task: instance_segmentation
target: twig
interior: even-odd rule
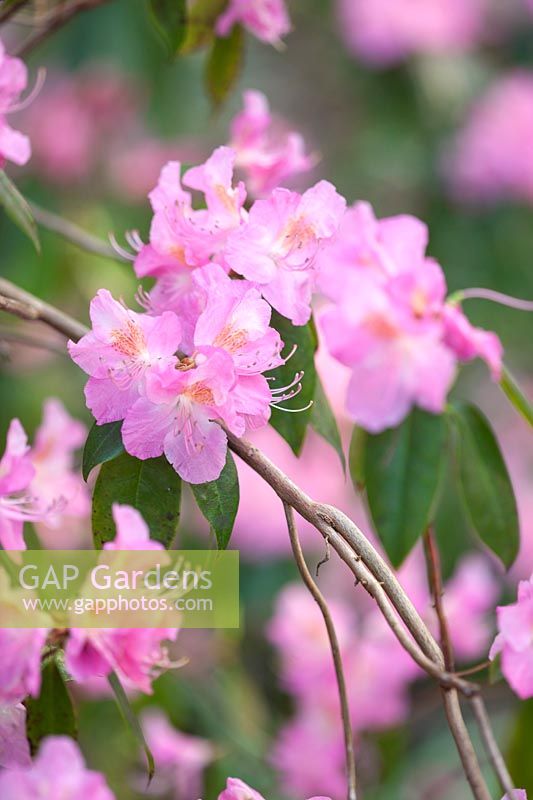
[[[59,345],[41,338],[37,338],[10,328],[0,326],[0,341],[18,344],[37,349],[44,349],[57,355],[66,356],[65,347]],[[5,301],[0,296],[0,309]]]
[[[443,603],[443,597],[444,593],[439,552],[433,532],[430,527],[424,535],[424,545],[428,574],[428,580],[432,594],[435,611],[437,615],[439,626],[441,647],[443,652],[446,669],[451,672],[455,670],[455,663],[453,650],[448,623]]]
[[[8,21],[15,13],[19,11],[22,6],[28,1],[26,0],[15,0],[10,4],[2,11],[0,11],[0,25]]]
[[[471,705],[487,755],[502,788],[510,800],[518,800],[517,790],[516,789],[494,735],[484,702],[481,696],[477,696],[470,699]]]
[[[348,800],[357,800],[357,786],[355,757],[353,739],[345,677],[339,643],[334,623],[327,602],[313,578],[307,566],[302,549],[294,519],[294,512],[291,506],[285,502],[283,503],[293,554],[302,579],[319,607],[325,622],[335,669],[341,712],[344,736],[347,778],[348,778]]]
[[[478,664],[463,670],[456,671],[456,674],[462,677],[464,677],[472,675],[482,671],[490,667],[492,663],[490,659],[488,659]]]
[[[85,231],[77,225],[50,211],[40,208],[37,204],[30,202],[31,211],[37,223],[48,230],[59,234],[64,238],[79,248],[94,254],[121,262],[126,261],[109,245],[100,239]]]
[[[439,551],[433,532],[430,527],[424,535],[424,546],[428,571],[428,578],[434,601],[435,610],[438,617],[441,641],[446,667],[450,671],[454,671],[454,653],[447,619],[443,603],[443,585]],[[469,698],[487,755],[502,788],[509,795],[509,800],[513,800],[516,791],[502,755],[495,739],[482,697],[478,692]]]
[[[44,27],[28,37],[14,54],[18,57],[24,57],[54,33],[65,25],[75,16],[80,13],[97,7],[109,1],[110,0],[77,0],[68,5],[61,7],[57,14],[51,17]]]
[[[0,278],[0,309],[27,320],[40,320],[67,337],[76,341],[89,331],[86,327],[71,317],[16,286],[6,279]]]

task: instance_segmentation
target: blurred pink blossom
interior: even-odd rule
[[[277,45],[280,41],[291,29],[291,24],[284,0],[229,0],[229,5],[222,15],[218,19],[216,25],[216,33],[221,36],[227,36],[235,24],[241,24],[260,40],[270,44]]]
[[[71,739],[65,736],[49,736],[41,744],[38,755],[31,765],[7,770],[0,773],[0,795],[3,800],[44,800],[44,798],[57,798],[63,800],[76,800],[89,797],[93,800],[114,800],[114,796],[108,787],[103,776],[99,773],[87,770],[77,744]]]
[[[296,175],[309,170],[314,166],[315,158],[305,153],[305,144],[301,134],[290,130],[283,121],[272,116],[266,96],[259,91],[249,90],[244,93],[244,108],[234,118],[231,124],[231,139],[229,144],[237,153],[236,166],[243,171],[249,193],[255,197],[263,196]]]
[[[60,530],[75,525],[76,520],[84,520],[89,517],[91,505],[88,489],[82,478],[79,468],[75,470],[74,461],[75,453],[85,442],[87,430],[84,424],[72,418],[58,399],[50,398],[45,401],[43,408],[43,420],[36,432],[30,456],[35,472],[31,485],[31,490],[42,505],[51,509],[44,522],[37,523],[38,533],[43,540],[53,546],[55,531],[63,539]]]
[[[26,708],[21,702],[7,705],[0,703],[0,767],[5,768],[26,767],[30,765],[31,761],[29,746],[26,734]]]
[[[148,526],[139,512],[134,508],[130,506],[113,503],[112,508],[112,514],[116,529],[116,534],[115,539],[104,544],[103,549],[112,551],[127,550],[138,550],[142,551],[161,550],[165,550],[162,544],[150,538],[150,532]]]
[[[46,508],[39,505],[29,489],[36,472],[30,457],[30,448],[27,441],[27,437],[18,419],[13,419],[10,424],[7,436],[6,449],[0,461],[0,543],[4,549],[22,550],[26,548],[23,536],[24,522],[43,520],[46,516]]]
[[[1,705],[18,703],[28,695],[37,696],[39,692],[41,683],[41,654],[48,632],[45,628],[32,629],[0,628],[0,650],[2,654],[0,665],[0,701]]]
[[[27,68],[20,59],[8,56],[0,39],[0,169],[4,168],[6,161],[11,161],[19,165],[24,165],[29,160],[31,152],[30,142],[28,137],[10,127],[5,119],[7,115],[17,110],[18,103],[20,94],[24,91],[27,85]]]
[[[143,712],[141,719],[143,730],[148,744],[153,754],[156,768],[156,784],[154,788],[158,794],[170,795],[175,800],[196,800],[201,796],[204,770],[215,757],[214,747],[208,740],[185,734],[175,729],[160,710],[150,708]]]
[[[473,105],[462,128],[457,135],[444,160],[444,168],[454,195],[461,200],[483,202],[511,199],[529,203],[533,202],[533,96],[533,71],[516,70],[497,79]]]
[[[378,220],[369,203],[356,203],[344,216],[336,236],[320,251],[317,263],[319,289],[335,303],[323,312],[320,321],[326,344],[331,354],[352,371],[347,397],[347,408],[352,420],[373,433],[398,425],[415,405],[433,413],[441,413],[454,380],[457,361],[481,357],[487,361],[494,379],[498,379],[501,368],[502,346],[495,334],[473,328],[457,305],[446,304],[446,280],[440,265],[426,255],[428,236],[427,226],[416,218],[405,215]]]
[[[516,603],[506,606],[500,606],[497,610],[497,617],[499,633],[495,640],[490,653],[492,659],[501,653],[501,665],[503,674],[513,690],[522,700],[533,696],[533,574],[529,581],[520,581],[518,588],[518,598]]]
[[[486,32],[488,0],[338,0],[339,29],[348,49],[356,56],[370,65],[386,65],[400,61],[414,53],[456,53],[471,48],[481,40]]]

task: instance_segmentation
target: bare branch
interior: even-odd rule
[[[99,256],[112,259],[121,262],[126,261],[110,245],[100,239],[85,231],[77,225],[50,211],[43,209],[34,203],[30,202],[31,211],[37,223],[51,232],[57,233],[76,246],[81,249]]]
[[[55,32],[64,26],[74,17],[81,12],[93,9],[110,1],[108,0],[74,0],[69,4],[63,4],[59,9],[40,30],[38,30],[27,38],[15,53],[16,57],[25,57]]]
[[[45,350],[63,357],[67,356],[64,346],[42,338],[37,338],[29,335],[12,327],[8,327],[0,326],[0,342],[4,342],[18,344],[32,348]],[[2,303],[6,301],[0,296],[0,308],[2,308]]]
[[[16,286],[6,279],[0,278],[0,309],[27,320],[40,320],[68,338],[76,341],[88,332],[88,328],[71,317]]]
[[[356,768],[353,739],[345,677],[339,643],[334,623],[327,602],[313,578],[307,566],[302,549],[294,519],[294,512],[291,506],[284,502],[283,503],[291,544],[295,560],[302,578],[321,611],[326,627],[332,654],[336,676],[340,703],[345,745],[346,767],[348,782],[348,800],[357,800],[357,791]]]

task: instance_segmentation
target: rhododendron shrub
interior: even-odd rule
[[[533,693],[533,588],[530,531],[523,491],[530,470],[526,432],[533,422],[532,404],[511,372],[517,341],[528,341],[513,311],[532,311],[532,301],[514,296],[513,263],[529,265],[530,233],[504,214],[513,242],[502,245],[495,227],[439,195],[438,169],[456,199],[529,201],[530,76],[523,66],[499,77],[495,52],[505,37],[493,35],[485,0],[338,0],[336,9],[346,47],[362,62],[355,71],[348,55],[324,50],[326,15],[283,0],[147,0],[145,22],[114,25],[115,4],[91,0],[77,4],[0,3],[0,116],[0,203],[15,226],[2,218],[0,305],[0,371],[2,447],[0,462],[0,648],[0,800],[128,800],[149,794],[181,800],[342,799],[459,796],[524,800],[530,790],[530,703]],[[81,546],[123,559],[181,559],[186,570],[192,549],[241,550],[241,626],[239,631],[188,631],[184,617],[157,617],[157,627],[82,627],[42,606],[32,628],[3,626],[21,598],[14,587],[20,566],[38,549],[75,549]],[[39,44],[93,5],[112,34],[131,76],[113,63],[60,67],[92,47],[90,24],[70,42],[68,54],[25,100],[27,58]],[[200,67],[212,106],[219,110],[238,80],[247,56],[259,64],[268,94],[252,87],[200,132],[195,80]],[[509,442],[501,409],[506,400],[520,446],[520,469],[508,471]],[[148,19],[174,62],[166,67],[141,37]],[[291,43],[280,84],[270,78],[283,48]],[[521,11],[498,10],[509,37]],[[338,137],[351,113],[358,135]],[[462,131],[449,132],[472,102]],[[455,96],[445,120],[443,90]],[[476,101],[476,90],[490,79],[494,85]],[[490,35],[490,60],[478,52]],[[471,228],[477,235],[461,239],[456,229]],[[10,165],[26,166],[11,183]],[[309,51],[300,75],[299,48]],[[491,725],[493,704],[499,716],[495,735]],[[57,238],[39,237],[38,224]],[[517,718],[510,746],[504,738]],[[11,113],[28,108],[11,126]]]

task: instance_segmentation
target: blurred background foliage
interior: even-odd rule
[[[101,64],[122,73],[137,98],[137,119],[118,116],[108,136],[115,141],[113,153],[105,153],[80,181],[46,179],[34,166],[7,170],[27,197],[105,239],[110,231],[122,242],[124,231],[135,228],[146,238],[151,214],[145,197],[128,197],[112,183],[110,161],[145,137],[156,139],[183,162],[202,161],[216,145],[227,142],[229,122],[240,106],[243,88],[263,90],[275,112],[287,118],[321,157],[313,173],[299,180],[302,187],[324,176],[351,202],[365,198],[374,204],[378,216],[412,212],[430,224],[430,253],[443,265],[451,291],[479,285],[527,298],[533,298],[533,219],[531,207],[508,202],[483,206],[463,206],[449,196],[442,156],[470,103],[501,70],[516,65],[533,68],[533,18],[497,43],[464,55],[417,56],[393,68],[370,69],[348,54],[340,41],[333,0],[288,0],[294,29],[281,53],[247,35],[244,67],[226,104],[214,111],[204,88],[205,51],[169,60],[150,22],[145,0],[116,0],[92,12],[80,15],[30,55],[31,70],[45,64],[50,77],[64,72],[74,76]],[[190,666],[157,680],[154,697],[141,700],[137,705],[160,704],[178,728],[215,741],[219,756],[207,772],[204,800],[215,798],[227,775],[238,775],[271,798],[282,794],[266,758],[275,732],[292,711],[291,699],[278,686],[275,657],[262,632],[280,588],[297,576],[291,560],[282,557],[246,565],[242,571],[243,624],[239,632],[183,634],[179,653],[192,655]],[[412,713],[404,728],[372,736],[360,743],[363,779],[371,785],[364,797],[380,800],[422,799],[429,796],[460,800],[469,796],[458,774],[457,759],[439,707],[437,690],[423,684],[414,686]],[[54,235],[41,230],[42,255],[0,214],[0,274],[86,321],[89,301],[102,285],[131,302],[137,285],[130,267],[81,252]],[[66,358],[15,345],[0,354],[0,437],[2,441],[10,418],[18,416],[30,434],[40,421],[43,399],[59,395],[73,415],[91,423],[83,402],[83,374]],[[105,772],[119,800],[144,796],[137,746],[124,727],[112,698],[81,702],[80,739],[90,764]],[[517,784],[533,791],[530,750],[533,727],[532,701],[520,708],[501,684],[490,693],[498,731],[508,743]],[[531,366],[531,326],[528,315],[474,300],[467,308],[473,322],[496,331],[505,343],[507,365],[525,377]],[[470,367],[455,392],[464,396],[473,394],[497,419],[503,402],[480,368]],[[464,550],[466,531],[452,504],[446,506],[440,528]],[[57,120],[56,137],[67,140],[77,134]],[[15,40],[21,35],[15,25],[5,38]],[[438,788],[428,780],[443,775]],[[129,169],[133,174],[138,167],[133,156]],[[139,781],[129,781],[137,769]]]

